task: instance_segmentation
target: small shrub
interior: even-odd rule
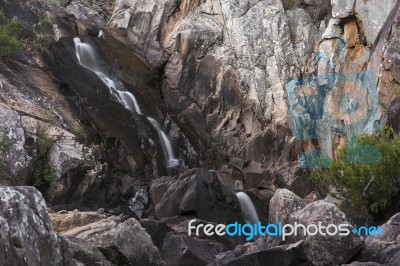
[[[44,185],[47,185],[51,187],[53,186],[54,182],[58,179],[57,175],[57,171],[55,167],[52,164],[48,163],[41,162],[36,168],[33,174],[33,185],[36,187],[40,187]]]
[[[361,209],[365,213],[371,214],[376,220],[384,219],[399,211],[400,173],[400,137],[396,135],[392,128],[385,127],[379,133],[371,135],[362,135],[357,137],[355,146],[349,145],[340,151],[338,157],[333,160],[331,168],[317,170],[312,175],[312,179],[326,186],[332,185],[337,193],[333,195],[343,200],[343,205],[349,206],[355,209]],[[374,160],[377,154],[373,154],[372,149],[360,149],[360,147],[375,147],[380,153],[379,160]],[[364,160],[370,163],[360,163],[360,154],[359,150],[363,152],[362,156]]]
[[[50,149],[54,144],[56,140],[48,135],[48,133],[49,127],[46,125],[42,123],[38,123],[36,127],[37,144],[37,154],[39,158],[41,158],[46,157]]]
[[[0,11],[0,57],[7,56],[18,50],[22,46],[22,42],[17,38],[21,32],[23,28],[23,23],[18,20],[10,20],[6,17],[2,11]]]
[[[8,168],[4,161],[12,146],[12,142],[6,134],[2,134],[1,136],[0,134],[0,172],[3,172],[8,170]]]

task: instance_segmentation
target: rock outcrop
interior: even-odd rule
[[[65,261],[62,239],[59,237],[51,224],[43,197],[35,188],[29,187],[0,187],[0,222],[1,226],[0,231],[1,242],[0,249],[0,264],[5,265],[64,265]]]
[[[225,224],[240,220],[241,215],[238,201],[234,193],[226,187],[220,183],[215,172],[208,171],[203,169],[195,169],[181,175],[177,179],[174,177],[163,177],[152,182],[150,190],[152,200],[155,206],[156,219],[160,219],[177,216],[194,215],[198,218],[206,221]]]

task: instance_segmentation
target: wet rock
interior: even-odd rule
[[[311,224],[316,224],[320,223],[324,226],[331,224],[339,225],[340,224],[348,224],[348,228],[350,232],[348,236],[341,236],[338,234],[331,236],[327,234],[326,235],[318,234],[314,236],[306,236],[306,238],[302,232],[288,241],[291,243],[298,241],[303,240],[306,245],[304,251],[307,257],[312,258],[317,261],[316,265],[341,264],[346,262],[356,254],[363,245],[364,243],[363,239],[360,236],[350,233],[353,228],[347,221],[344,213],[338,210],[338,208],[334,205],[321,200],[311,203],[300,210],[291,214],[289,218],[289,223],[292,224],[297,223],[305,225],[306,227]],[[314,257],[315,249],[318,249],[318,257]]]
[[[0,264],[5,265],[64,265],[63,252],[61,242],[56,232],[52,226],[48,215],[46,205],[42,196],[39,191],[32,187],[0,187],[0,236],[1,240],[0,249]]]
[[[288,223],[291,214],[304,208],[306,205],[303,199],[300,198],[290,191],[286,189],[278,189],[275,193],[271,200],[269,204],[269,223],[278,224],[278,222],[282,222],[284,224]]]
[[[148,188],[146,187],[136,187],[135,189],[136,191],[133,198],[130,199],[127,204],[128,204],[129,208],[141,219],[145,215],[150,203],[149,201]]]
[[[157,219],[176,216],[177,215],[194,215],[198,218],[207,221],[218,223],[227,223],[240,220],[240,210],[235,194],[222,185],[218,179],[217,175],[213,172],[202,169],[193,169],[177,177],[164,177],[153,181],[150,188],[151,197],[155,205],[155,211]]]
[[[194,238],[187,235],[174,235],[165,239],[163,246],[160,251],[163,259],[167,265],[175,266],[182,265],[205,265],[214,259],[216,255],[222,252],[226,251],[226,247],[219,243],[208,240],[203,240]]]

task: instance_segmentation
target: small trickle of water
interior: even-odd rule
[[[258,215],[253,203],[250,198],[246,193],[242,192],[238,192],[236,195],[240,203],[241,210],[244,221],[249,224],[257,224],[259,221]]]
[[[100,30],[98,36],[99,38],[103,38],[103,40],[105,36],[103,30]]]

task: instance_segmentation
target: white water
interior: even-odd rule
[[[173,149],[168,137],[165,132],[161,129],[159,123],[151,117],[147,117],[147,118],[157,131],[159,135],[160,143],[161,141],[163,151],[167,165],[170,168],[178,166],[180,162],[180,160],[175,157]]]
[[[104,32],[101,30],[100,29],[98,36],[99,38],[103,38],[104,40],[105,37]]]
[[[242,192],[238,192],[236,195],[240,203],[241,210],[243,218],[244,219],[246,223],[252,224],[256,224],[260,221],[259,220],[256,210],[253,203],[250,198],[246,193]]]
[[[82,43],[80,39],[77,36],[74,40],[76,51],[76,56],[80,64],[86,68],[94,72],[103,82],[107,87],[109,89],[109,93],[115,96],[120,104],[130,111],[142,114],[140,107],[135,96],[131,93],[127,91],[123,87],[119,89],[115,82],[103,72],[98,64],[96,51],[94,50],[92,46],[86,43]],[[159,123],[151,117],[147,117],[156,130],[157,130],[164,155],[167,165],[170,168],[178,166],[181,161],[175,157],[172,145],[167,135],[160,127]],[[103,34],[98,37],[104,36],[104,33],[100,32]]]

